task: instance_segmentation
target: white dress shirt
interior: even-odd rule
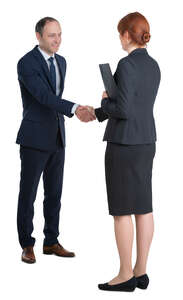
[[[54,52],[52,56],[53,58],[53,62],[55,67],[56,75],[56,95],[58,96],[60,92],[60,74],[58,65],[56,60],[55,57]],[[47,64],[49,69],[50,69],[50,64],[52,63],[48,60],[51,56],[48,54],[38,46],[38,48],[41,53],[46,61]],[[79,105],[80,104],[74,104],[72,108],[71,113],[74,114],[76,110]]]

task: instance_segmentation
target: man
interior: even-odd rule
[[[43,244],[43,254],[54,254],[64,257],[73,257],[75,254],[66,250],[59,242],[57,238],[59,234],[59,215],[60,211],[64,164],[65,150],[65,138],[64,115],[70,118],[75,114],[81,121],[86,122],[91,121],[96,119],[93,108],[88,106],[82,106],[70,101],[65,100],[61,98],[63,93],[66,68],[66,62],[64,58],[56,53],[61,43],[61,28],[59,22],[53,18],[47,17],[40,20],[36,25],[36,35],[39,45],[37,45],[20,59],[17,66],[18,76],[22,99],[23,107],[23,119],[17,136],[16,143],[20,145],[21,173],[17,215],[17,224],[19,241],[23,250],[21,260],[27,263],[34,263],[36,260],[33,248],[35,243],[35,238],[31,236],[33,229],[34,203],[41,174],[43,174],[44,194],[43,210],[45,222],[43,231],[45,236]]]

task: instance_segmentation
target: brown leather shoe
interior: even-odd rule
[[[74,252],[70,252],[63,248],[63,246],[58,243],[56,244],[55,244],[51,246],[43,246],[43,254],[49,254],[47,255],[54,254],[58,256],[65,257],[74,257],[75,255],[75,253]]]
[[[28,246],[24,248],[22,254],[21,258],[23,262],[29,263],[32,264],[30,263],[35,263],[36,261],[33,249],[33,246]]]

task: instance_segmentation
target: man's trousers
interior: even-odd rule
[[[33,230],[34,202],[36,198],[37,190],[41,175],[43,174],[44,197],[43,206],[43,210],[45,222],[43,231],[45,236],[43,244],[49,246],[58,242],[57,238],[59,234],[59,216],[61,205],[61,200],[65,154],[65,147],[62,146],[60,137],[58,134],[57,147],[55,151],[44,151],[20,145],[21,172],[20,177],[20,185],[18,201],[17,220],[18,235],[20,244],[22,248],[29,246],[34,246],[35,239],[32,235]]]

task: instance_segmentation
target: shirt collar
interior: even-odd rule
[[[38,46],[38,48],[41,53],[45,59],[47,61],[51,56],[43,50],[39,47],[41,46]],[[54,52],[52,56],[54,59],[55,57]]]

